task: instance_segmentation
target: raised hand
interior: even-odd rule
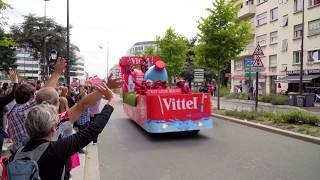
[[[59,74],[60,75],[62,74],[65,68],[66,64],[66,60],[63,58],[59,57],[56,62],[55,66],[55,70],[54,72]]]
[[[114,99],[114,95],[112,91],[113,90],[110,90],[106,84],[102,83],[101,85],[97,85],[96,87],[97,91],[101,93],[104,97],[104,99],[109,100],[109,101]]]
[[[17,83],[18,83],[18,79],[16,69],[11,69],[10,71],[9,69],[9,74],[11,81],[13,81]]]
[[[123,80],[120,78],[116,78],[114,79],[112,78],[113,74],[111,73],[108,77],[107,83],[107,87],[110,89],[116,89],[121,87],[123,83]]]

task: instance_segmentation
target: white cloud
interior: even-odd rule
[[[104,76],[105,62],[107,58],[107,45],[109,41],[109,68],[117,64],[120,57],[124,55],[129,48],[136,42],[141,41],[154,40],[157,35],[162,36],[167,28],[171,26],[179,33],[189,38],[197,34],[197,20],[208,13],[204,10],[211,6],[212,0],[137,0],[133,1],[129,0],[119,0],[115,1],[95,0],[88,1],[80,0],[70,0],[70,24],[74,27],[71,31],[71,42],[77,45],[80,49],[80,53],[84,58],[86,62],[86,70],[91,74],[97,74],[102,77]],[[44,16],[44,0],[10,0],[9,3],[13,6],[13,10],[7,11],[5,15],[10,17],[9,23],[19,23],[23,20],[22,15],[26,15],[32,13],[40,16]],[[47,16],[54,19],[61,24],[66,25],[66,0],[51,0],[47,2]],[[97,47],[101,45],[104,49]]]

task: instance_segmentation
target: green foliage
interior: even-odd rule
[[[222,97],[226,96],[230,94],[230,88],[226,87],[221,87],[220,90],[220,97]]]
[[[276,96],[272,96],[271,101],[272,104],[275,105],[288,105],[289,100],[288,96],[284,96],[278,95]]]
[[[225,111],[225,115],[234,117],[242,119],[253,120],[258,120],[262,118],[264,118],[270,120],[275,123],[279,123],[302,124],[307,124],[303,126],[305,126],[316,125],[320,123],[320,117],[309,112],[304,111],[300,110],[290,110],[286,112],[281,113],[265,112],[257,112],[230,110]]]
[[[313,114],[309,112],[298,110],[289,110],[289,111],[283,114],[283,118],[284,122],[291,123],[299,123],[315,125],[318,123],[320,123],[320,117]]]
[[[238,93],[230,93],[224,96],[226,99],[234,99],[247,100],[248,98],[248,94],[246,93],[242,93],[242,95],[241,95]]]
[[[33,58],[38,59],[38,52],[40,52],[43,61],[44,45],[46,54],[45,52],[46,59],[49,59],[50,53],[53,49],[57,50],[60,56],[66,57],[67,55],[66,43],[67,31],[66,27],[63,26],[54,21],[53,19],[47,18],[45,23],[43,17],[38,17],[34,15],[30,14],[30,15],[24,17],[24,22],[18,25],[14,25],[10,27],[11,31],[11,36],[14,41],[21,47],[25,46],[30,48],[34,50]],[[70,63],[73,63],[77,58],[75,53],[80,49],[71,43],[70,48]]]
[[[187,48],[187,39],[183,36],[178,34],[170,27],[162,38],[158,36],[157,37],[157,42],[159,49],[159,54],[161,58],[165,63],[166,65],[166,69],[168,73],[168,77],[175,76],[175,77],[179,77],[182,73],[184,70],[184,65],[186,60]]]
[[[209,13],[208,17],[200,19],[198,26],[200,33],[198,34],[199,38],[199,45],[195,48],[196,56],[196,64],[201,67],[206,67],[211,71],[217,73],[219,77],[218,77],[217,81],[218,87],[217,91],[218,95],[218,110],[220,102],[219,94],[220,90],[219,90],[221,79],[220,79],[222,71],[226,69],[230,63],[231,60],[236,58],[244,49],[251,39],[251,24],[247,21],[237,21],[237,13],[239,12],[239,8],[237,5],[237,0],[214,0],[212,9],[208,8],[207,10]]]
[[[6,3],[2,0],[0,0],[0,28],[2,28],[1,26],[3,25],[7,25],[6,19],[7,19],[5,16],[4,17],[2,12],[7,9],[11,9],[12,7],[8,4]]]
[[[142,55],[145,56],[156,56],[157,55],[157,51],[155,49],[152,45],[148,45],[145,49]]]
[[[231,110],[227,110],[225,113],[225,115],[235,117],[242,119],[253,120],[257,119],[262,113],[259,112],[249,111],[242,110],[242,111]]]
[[[249,22],[245,21],[237,22],[237,14],[239,9],[236,5],[237,0],[232,0],[228,1],[224,0],[215,0],[212,9],[207,9],[209,12],[209,16],[205,18],[201,18],[198,27],[200,31],[199,38],[199,45],[196,49],[197,60],[197,64],[203,67],[206,67],[215,72],[221,72],[224,68],[226,63],[237,57],[250,41],[251,39],[250,31],[251,29]]]
[[[126,93],[123,98],[123,102],[132,106],[136,106],[137,104],[137,97],[138,95],[134,92],[130,93]]]
[[[4,32],[0,27],[0,71],[7,71],[11,68],[15,68],[16,67],[15,60],[16,62],[15,55],[15,44]]]
[[[260,96],[260,101],[266,103],[271,103],[272,97],[274,96],[268,95],[264,95]]]

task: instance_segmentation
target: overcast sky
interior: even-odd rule
[[[206,8],[211,7],[212,0],[89,0],[70,0],[70,23],[73,27],[71,31],[71,42],[80,48],[80,55],[85,59],[86,65],[86,71],[91,75],[96,74],[104,78],[107,55],[107,47],[109,43],[109,68],[117,64],[120,57],[124,55],[129,48],[136,42],[154,40],[157,35],[163,36],[167,28],[171,26],[176,30],[176,32],[190,38],[197,34],[197,22],[199,18],[207,15]],[[20,23],[23,19],[22,15],[26,15],[32,13],[40,16],[44,16],[44,0],[3,0],[12,5],[14,9],[5,12],[5,16],[9,17],[9,24]],[[66,26],[66,0],[51,0],[47,2],[47,17],[52,18],[59,23]],[[99,49],[100,45],[104,49]]]

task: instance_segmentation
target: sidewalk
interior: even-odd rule
[[[91,142],[85,149],[87,153],[80,153],[80,167],[78,167],[72,170],[71,173],[72,177],[70,178],[73,180],[100,180],[99,166],[98,151],[98,145],[93,145]]]
[[[258,102],[258,110],[260,111],[273,112],[282,112],[287,111],[291,109],[295,109],[308,111],[313,113],[317,115],[320,115],[320,105],[316,103],[314,107],[306,107],[302,108],[294,106],[284,105],[273,105],[269,103]],[[221,109],[234,110],[244,110],[253,111],[255,107],[255,101],[246,100],[232,99],[228,99],[220,98],[220,105]],[[212,97],[212,108],[215,108],[217,105],[217,97]]]

